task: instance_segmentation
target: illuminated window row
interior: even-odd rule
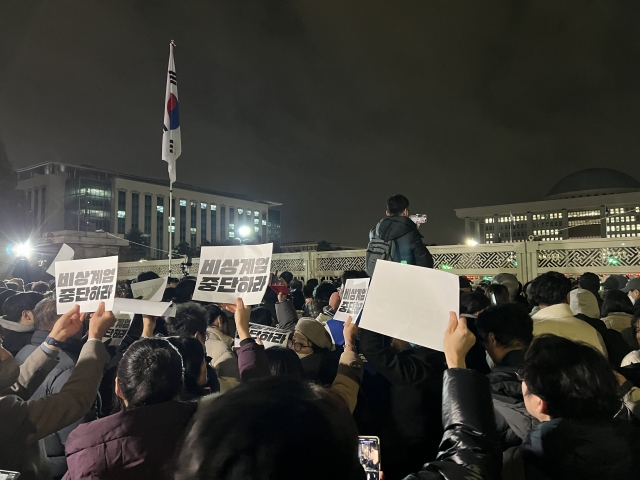
[[[639,233],[636,232],[634,233],[613,234],[607,234],[607,238],[613,238],[630,237],[634,237],[639,236]]]
[[[607,231],[631,231],[640,230],[640,226],[635,224],[633,225],[607,225]]]
[[[637,217],[633,216],[628,216],[624,217],[620,216],[621,217],[615,217],[607,218],[607,223],[614,223],[635,222]]]
[[[555,219],[559,219],[563,218],[563,216],[562,212],[558,212],[560,213],[539,214],[535,214],[532,216],[533,220],[538,220]]]
[[[535,230],[534,229],[533,234],[537,236],[552,235],[557,235],[559,234],[559,230],[557,229],[555,230]]]
[[[600,211],[598,210],[592,210],[590,211],[569,212],[568,215],[569,218],[584,217],[599,217],[600,215]]]

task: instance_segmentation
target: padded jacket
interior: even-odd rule
[[[433,268],[433,258],[429,251],[422,241],[423,236],[419,231],[416,225],[409,217],[399,216],[389,216],[380,220],[374,230],[374,233],[384,241],[395,241],[396,245],[396,249],[394,261],[399,263],[406,262],[407,264],[420,266],[429,268]]]

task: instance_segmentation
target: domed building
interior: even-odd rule
[[[616,170],[607,168],[591,168],[575,172],[559,180],[549,191],[542,201],[456,209],[456,215],[465,221],[465,234],[481,243],[520,242],[531,239],[540,240],[561,240],[583,238],[615,238],[640,236],[640,182],[631,176]]]

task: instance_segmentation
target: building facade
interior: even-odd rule
[[[40,233],[67,230],[90,232],[100,230],[121,236],[133,229],[139,229],[147,239],[153,253],[150,258],[163,258],[162,250],[168,250],[170,234],[174,246],[185,242],[194,248],[201,245],[227,241],[235,238],[280,243],[280,212],[272,208],[281,204],[179,183],[173,185],[172,219],[169,218],[169,182],[112,172],[84,166],[79,167],[57,163],[46,163],[18,170],[18,188],[25,192],[34,231]]]
[[[465,220],[465,236],[480,243],[520,242],[530,240],[546,241],[591,238],[620,238],[640,236],[640,182],[630,176],[612,169],[600,168],[592,168],[574,173],[560,180],[541,201],[459,209],[455,210],[457,217]]]

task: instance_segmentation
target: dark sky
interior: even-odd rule
[[[398,191],[410,197],[412,211],[430,215],[424,231],[428,243],[457,243],[463,239],[463,222],[456,219],[452,208],[541,199],[562,176],[583,168],[606,166],[640,177],[638,158],[640,147],[640,3],[636,0],[401,1],[377,0],[107,0],[0,0],[0,138],[16,168],[47,161],[87,164],[149,177],[167,178],[166,165],[160,160],[162,121],[169,39],[176,39],[183,149],[178,165],[178,181],[283,202],[283,241],[326,240],[354,245],[366,245],[368,231],[383,214],[385,199]]]

